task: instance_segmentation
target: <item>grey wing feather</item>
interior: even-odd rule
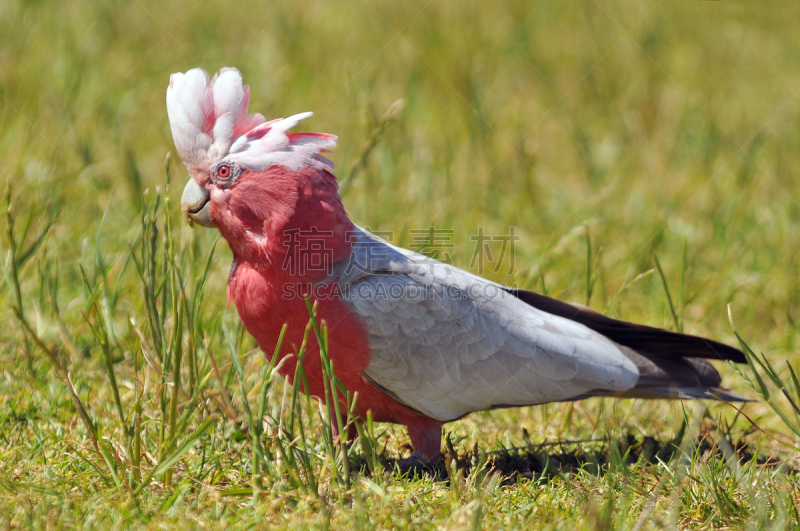
[[[473,411],[502,406],[528,405],[567,400],[589,394],[623,392],[634,387],[639,375],[637,367],[617,344],[580,324],[536,309],[503,290],[501,286],[451,266],[391,245],[365,231],[359,231],[350,262],[338,266],[336,275],[348,303],[367,328],[372,357],[364,376],[404,404],[430,417],[444,421],[452,420]]]

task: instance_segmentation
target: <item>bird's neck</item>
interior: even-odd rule
[[[249,262],[277,283],[317,281],[329,275],[334,264],[348,258],[351,250],[355,227],[348,217],[338,192],[337,180],[330,172],[309,167],[298,172],[286,170],[272,171],[270,175],[262,177],[261,182],[281,190],[281,201],[266,205],[260,210],[267,215],[260,223],[260,234],[249,233],[250,246],[239,246],[229,240],[237,262]],[[245,195],[244,200],[253,199],[258,193],[254,190],[249,198]]]
[[[246,329],[254,336],[265,351],[271,351],[282,326],[288,322],[293,335],[298,329],[301,336],[308,319],[305,303],[305,297],[329,299],[319,289],[328,289],[332,284],[323,281],[331,274],[334,265],[349,258],[353,244],[355,227],[346,215],[333,174],[316,170],[297,175],[279,171],[260,177],[260,187],[236,185],[244,194],[240,201],[234,201],[230,208],[242,223],[227,226],[221,230],[237,232],[223,233],[233,251],[235,261],[228,281],[228,299],[235,304]],[[286,345],[301,344],[302,338],[289,335]],[[264,193],[264,187],[271,187],[270,193]],[[265,218],[253,220],[252,215]]]

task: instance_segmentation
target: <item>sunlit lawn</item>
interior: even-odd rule
[[[672,2],[387,2],[114,2],[9,0],[0,4],[0,151],[7,189],[3,205],[5,279],[0,298],[0,523],[7,527],[332,527],[701,528],[798,527],[796,458],[800,421],[774,384],[782,381],[797,402],[790,366],[797,367],[800,241],[800,10],[792,3]],[[775,366],[775,381],[764,378],[782,417],[764,400],[744,405],[741,413],[725,403],[622,401],[607,399],[474,414],[448,426],[447,468],[436,478],[407,479],[381,469],[411,452],[403,428],[377,424],[346,452],[335,446],[319,408],[272,375],[267,361],[243,330],[224,293],[231,255],[214,231],[192,230],[181,223],[177,201],[188,174],[175,156],[164,103],[169,74],[198,66],[210,71],[236,65],[252,89],[251,109],[270,118],[311,110],[316,114],[299,128],[340,135],[333,155],[352,220],[392,238],[393,243],[432,254],[504,283],[541,291],[624,319],[694,333],[737,344],[727,308],[743,340]],[[758,381],[722,364],[726,383],[737,392],[758,399]],[[166,186],[165,156],[172,151],[171,184]],[[501,244],[512,233],[519,237],[511,250]]]

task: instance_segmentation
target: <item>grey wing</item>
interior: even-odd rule
[[[424,256],[394,247],[364,231],[359,237],[349,268],[338,276],[348,303],[366,326],[372,356],[364,375],[377,386],[402,403],[430,417],[443,421],[453,420],[473,411],[499,407],[529,405],[573,399],[596,391],[615,392],[633,388],[638,378],[638,370],[617,344],[580,324],[533,308],[502,289],[499,285]]]

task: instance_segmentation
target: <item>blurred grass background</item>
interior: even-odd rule
[[[479,226],[489,234],[518,233],[513,274],[486,272],[495,280],[532,288],[628,319],[735,342],[725,308],[729,303],[741,335],[782,368],[784,358],[795,364],[800,312],[800,193],[797,176],[800,171],[800,5],[788,2],[640,2],[599,0],[575,5],[518,1],[358,2],[69,1],[9,0],[0,4],[0,149],[16,212],[36,211],[30,233],[43,229],[45,208],[61,212],[42,253],[21,274],[30,318],[43,338],[59,334],[35,271],[41,261],[59,262],[61,314],[84,357],[71,363],[76,386],[101,419],[112,411],[97,344],[83,323],[81,264],[92,281],[110,274],[121,294],[113,316],[120,326],[145,314],[137,277],[124,266],[130,243],[137,239],[143,191],[164,185],[164,157],[173,147],[164,101],[170,73],[201,66],[210,72],[236,65],[251,88],[251,111],[273,118],[310,110],[316,114],[298,128],[338,134],[340,143],[333,155],[341,179],[347,175],[388,107],[402,97],[406,103],[397,121],[388,126],[343,196],[351,219],[374,230],[395,232],[395,243],[410,247],[409,229],[454,228],[452,257],[457,266],[469,267]],[[18,328],[2,292],[0,413],[8,433],[0,437],[5,521],[11,525],[45,523],[53,510],[73,526],[102,504],[87,482],[79,502],[52,505],[69,497],[63,487],[55,497],[13,485],[17,482],[52,490],[61,479],[54,463],[65,456],[56,441],[81,441],[68,397],[55,375]],[[524,427],[535,442],[623,434],[671,439],[685,420],[679,403],[597,400],[578,404],[478,414],[450,426],[458,451],[478,443],[488,450],[525,445]],[[625,488],[607,506],[591,509],[603,499],[602,478],[538,491],[534,483],[498,495],[497,523],[516,525],[635,521],[639,511],[620,510]],[[446,487],[429,485],[414,494],[415,522],[457,526],[476,511],[471,498],[449,500]],[[746,523],[749,515],[732,517],[710,490],[700,489],[699,502],[683,501],[668,524],[719,526]],[[230,252],[219,247],[205,289],[205,311],[210,315],[223,313]],[[218,521],[221,501],[211,508],[182,495],[163,522]],[[172,208],[181,246],[208,253],[216,234],[180,227],[176,204]],[[654,273],[627,288],[609,308],[620,287],[653,268],[656,249],[679,317],[674,319],[660,277]],[[790,436],[765,405],[751,404],[746,411],[760,426]],[[272,516],[275,525],[315,524],[321,512]],[[732,422],[736,411],[717,403],[703,422]],[[140,517],[105,506],[94,525]],[[389,451],[402,453],[403,432],[393,429],[385,436]],[[180,194],[187,172],[173,162],[173,194]],[[730,387],[742,393],[749,389],[731,369],[722,367]],[[591,248],[591,296],[587,294],[586,227]],[[545,496],[520,514],[513,500]],[[116,352],[121,371],[136,346]],[[380,501],[363,513],[381,523]],[[797,491],[783,485],[775,496],[793,499]],[[248,521],[240,509],[231,509],[233,522]],[[174,495],[166,491],[151,494],[157,501]],[[236,323],[233,310],[219,318]],[[260,360],[245,367],[255,376]],[[743,435],[750,425],[737,417]]]

